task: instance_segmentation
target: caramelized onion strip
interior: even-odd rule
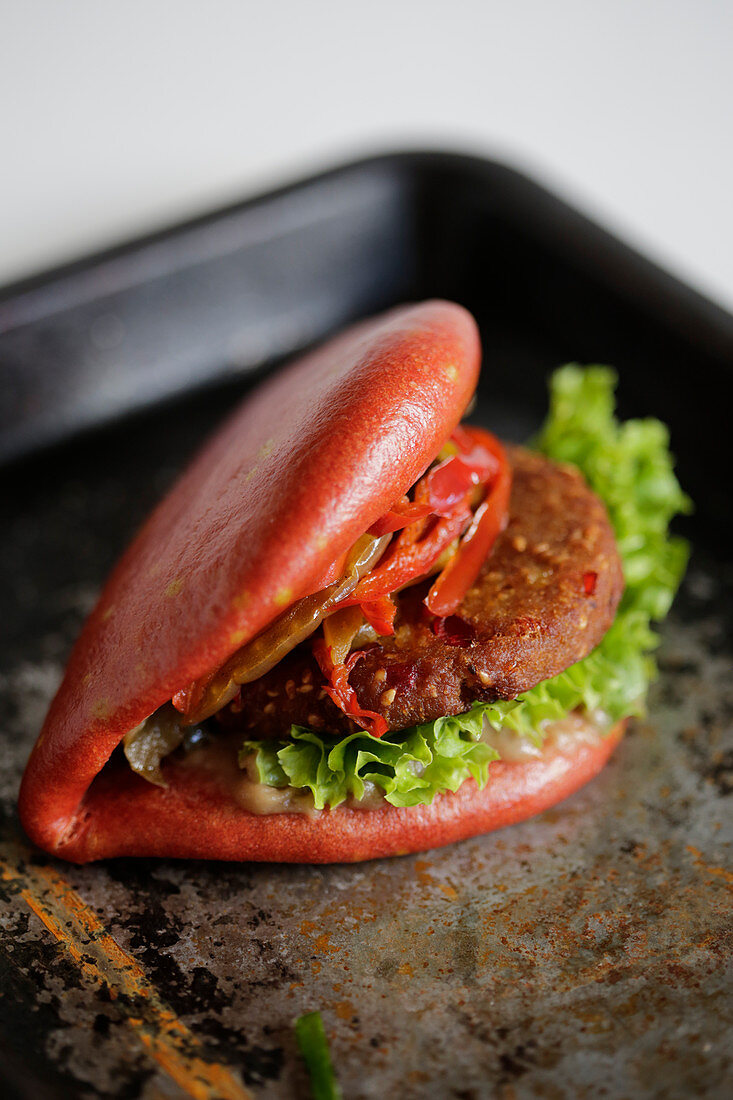
[[[209,680],[198,681],[173,697],[173,703],[182,714],[184,724],[196,724],[215,713],[233,699],[240,685],[259,679],[318,628],[334,606],[351,593],[361,579],[382,556],[390,540],[390,536],[375,537],[364,534],[355,544],[349,556],[344,577],[321,591],[298,601],[280,616],[262,633],[235,653]]]

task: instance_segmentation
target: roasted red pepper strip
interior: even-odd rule
[[[380,537],[386,534],[405,528],[416,520],[428,516],[432,510],[428,504],[413,503],[406,499],[397,503],[386,513],[370,527],[368,533],[375,537]]]
[[[409,506],[402,501],[392,509],[405,515],[411,507],[417,518],[404,528],[390,546],[384,557],[339,607],[369,604],[395,592],[428,573],[445,549],[460,536],[472,519],[471,498],[477,488],[493,480],[499,485],[502,473],[508,469],[503,449],[493,436],[478,429],[466,429],[458,427],[450,439],[460,451],[435,467],[415,486],[415,504]],[[487,554],[496,535],[491,538],[492,522],[490,518],[484,520],[478,533],[473,521],[469,541],[477,540],[474,550],[466,554],[466,563],[457,574],[469,576],[465,590],[475,577],[467,571],[468,562],[478,555],[481,546],[486,546]],[[480,508],[482,518],[489,510],[492,516],[505,517],[506,505],[500,486],[494,502],[494,487],[489,494],[493,502],[490,508]],[[425,525],[428,513],[436,517],[431,527]],[[463,545],[457,552],[462,555]]]
[[[440,617],[449,616],[454,612],[477,576],[496,539],[507,523],[509,499],[511,490],[511,471],[502,445],[491,435],[478,429],[471,429],[472,434],[481,438],[481,445],[495,457],[498,473],[485,499],[475,514],[470,529],[464,537],[455,555],[442,571],[431,588],[425,603],[431,612]]]
[[[467,454],[472,450],[474,443],[474,433],[481,430],[476,428],[467,427],[460,422],[453,430],[450,437],[451,441],[464,453]]]
[[[433,468],[415,487],[415,507],[429,510],[437,519],[426,534],[425,516],[402,530],[382,559],[343,602],[343,607],[372,602],[394,592],[429,572],[441,554],[460,535],[472,519],[470,501],[475,489],[491,481],[495,483],[485,503],[490,506],[481,508],[482,523],[478,531],[474,519],[468,541],[476,545],[464,556],[464,562],[451,584],[451,591],[458,591],[460,575],[469,576],[461,596],[478,573],[478,569],[471,575],[469,565],[479,554],[482,547],[489,553],[497,532],[490,536],[497,521],[505,522],[507,496],[502,486],[509,473],[503,448],[491,434],[476,428],[457,428],[450,438],[460,451]],[[463,557],[464,540],[457,557]],[[445,569],[451,570],[452,561]]]
[[[344,607],[373,602],[385,596],[391,595],[415,580],[429,573],[441,553],[458,537],[470,522],[472,514],[466,500],[451,516],[438,520],[424,537],[414,542],[399,538],[388,549],[384,557],[375,567],[337,607]]]
[[[498,463],[494,454],[481,444],[471,446],[468,452],[450,457],[429,472],[427,477],[428,499],[432,512],[437,515],[449,515],[469,491],[493,478],[498,471]]]
[[[394,620],[396,612],[396,605],[388,595],[371,602],[361,602],[359,606],[365,618],[379,636],[384,636],[394,634]]]
[[[414,503],[406,497],[396,503],[370,527],[368,533],[376,537],[407,529],[411,532],[409,542],[416,542],[424,527],[417,522],[431,515],[444,518],[450,518],[470,491],[492,479],[498,471],[498,463],[495,455],[482,438],[477,441],[471,430],[459,427],[452,433],[451,440],[461,453],[453,455],[431,469],[417,484]],[[340,574],[335,562],[327,574],[330,583]]]
[[[376,738],[380,738],[387,732],[388,726],[383,716],[375,712],[361,708],[355,691],[348,681],[349,675],[357,661],[365,655],[363,650],[352,652],[343,664],[334,665],[331,656],[331,651],[324,639],[320,638],[313,643],[313,653],[325,678],[329,683],[324,689],[338,707],[350,718]]]

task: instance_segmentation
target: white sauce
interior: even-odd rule
[[[205,772],[216,779],[240,807],[248,812],[259,815],[291,812],[316,814],[311,793],[290,787],[278,788],[258,782],[253,756],[249,757],[244,771],[238,765],[238,753],[241,742],[239,736],[220,736],[195,747],[177,762],[177,766]]]
[[[315,809],[312,795],[309,790],[300,790],[292,787],[276,788],[251,780],[244,774],[235,787],[235,799],[242,809],[257,815],[266,815],[284,813],[304,813],[312,816],[320,812]]]
[[[504,762],[511,763],[518,763],[541,758],[547,752],[570,752],[578,743],[597,744],[608,731],[610,724],[606,716],[601,711],[586,715],[575,712],[560,720],[542,723],[544,738],[541,746],[537,746],[533,741],[510,730],[496,731],[485,723],[482,740],[497,751]]]
[[[238,765],[239,738],[233,736],[218,738],[192,748],[177,765],[205,771],[214,776],[243,810],[258,815],[293,813],[317,814],[310,791],[269,786],[258,781],[253,755],[248,758],[243,770]],[[611,722],[601,711],[586,715],[574,713],[561,720],[543,723],[544,740],[540,748],[527,738],[508,730],[496,731],[485,724],[482,740],[495,749],[505,763],[520,763],[542,758],[545,753],[571,753],[578,744],[597,744],[608,731]],[[343,805],[350,810],[368,811],[383,808],[385,804],[384,792],[377,784],[366,782],[364,796],[360,801],[350,796]],[[416,763],[415,770],[418,775],[421,765]]]

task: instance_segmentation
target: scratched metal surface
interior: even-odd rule
[[[2,488],[12,509],[0,548],[0,575],[7,581],[0,648],[0,736],[5,764],[0,784],[3,903],[0,922],[0,1066],[10,1097],[279,1098],[308,1095],[293,1040],[293,1019],[304,1011],[321,1008],[345,1097],[614,1097],[729,1096],[733,1033],[730,975],[733,942],[730,791],[733,784],[733,664],[731,660],[732,568],[699,549],[663,641],[661,678],[653,690],[649,720],[635,725],[602,777],[578,795],[535,821],[423,856],[328,868],[120,861],[82,868],[67,867],[29,851],[17,831],[15,799],[19,777],[76,632],[116,551],[228,400],[215,397],[198,403],[195,415],[142,420],[133,434],[120,429],[93,439],[59,461],[27,466],[23,483],[7,474]]]
[[[0,893],[0,1095],[23,1099],[236,1100],[307,1096],[307,1087],[294,1045],[292,1020],[306,1010],[321,1008],[346,1097],[550,1098],[730,1096],[732,1050],[730,796],[733,785],[733,576],[729,550],[730,486],[720,474],[728,460],[733,322],[532,184],[498,165],[448,156],[415,155],[367,162],[254,205],[226,212],[3,297],[5,313],[46,308],[50,321],[0,343],[1,402],[18,383],[9,424],[47,439],[72,434],[102,377],[111,381],[105,416],[187,388],[193,359],[196,379],[234,377],[384,303],[436,294],[461,300],[480,318],[487,355],[479,415],[495,430],[525,439],[541,414],[543,374],[567,358],[618,364],[624,414],[659,414],[670,424],[684,482],[699,506],[690,530],[698,546],[685,587],[664,633],[661,677],[652,692],[649,721],[637,723],[605,772],[579,795],[533,822],[424,856],[330,868],[121,861],[83,868],[67,867],[30,850],[17,829],[15,800],[20,774],[79,627],[120,548],[202,438],[230,407],[243,382],[157,410],[0,473]],[[110,299],[107,261],[127,274]],[[302,206],[310,194],[323,216],[313,219]],[[232,215],[244,235],[232,239]]]

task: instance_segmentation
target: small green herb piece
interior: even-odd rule
[[[295,1025],[296,1039],[309,1074],[312,1100],[342,1100],[342,1094],[333,1071],[326,1034],[320,1012],[315,1011],[303,1015],[296,1020]]]

